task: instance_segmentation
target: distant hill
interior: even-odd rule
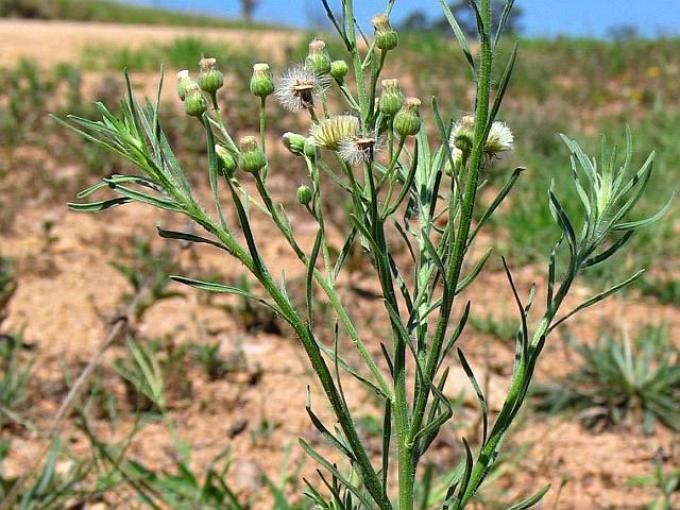
[[[8,17],[38,19],[55,19],[83,21],[182,26],[201,26],[217,28],[253,27],[239,20],[231,20],[215,16],[193,14],[165,9],[157,9],[114,0],[0,0],[0,17]]]

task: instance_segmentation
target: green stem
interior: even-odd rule
[[[392,392],[388,384],[367,348],[361,339],[350,317],[342,304],[330,278],[333,276],[329,273],[327,278],[322,275],[320,271],[314,269],[313,276],[325,293],[334,309],[343,328],[357,349],[362,359],[366,364],[379,387],[384,394],[386,398],[391,398]],[[286,223],[280,218],[279,213],[261,179],[257,176],[256,185],[267,210],[278,228],[282,233],[301,262],[305,265],[309,264],[308,258],[286,227]]]
[[[306,326],[283,292],[277,286],[263,263],[256,265],[253,259],[235,239],[220,228],[200,209],[194,209],[190,214],[200,224],[217,237],[248,269],[260,282],[279,308],[286,320],[291,326],[303,345],[312,366],[323,388],[325,394],[334,411],[351,449],[356,458],[363,482],[376,503],[381,510],[391,510],[391,506],[381,484],[380,478],[374,470],[367,453],[359,437],[352,419],[351,414],[337,388],[331,374],[314,337],[308,326]]]
[[[413,422],[411,428],[411,441],[421,428],[430,392],[430,384],[434,381],[445,337],[467,245],[477,191],[479,171],[483,160],[484,136],[489,113],[492,55],[489,31],[490,21],[490,0],[481,0],[481,8],[483,27],[480,37],[481,43],[481,51],[475,117],[474,145],[471,156],[469,171],[465,184],[459,224],[455,236],[449,236],[449,242],[453,244],[450,249],[447,267],[447,285],[443,296],[432,344],[427,356],[425,371],[425,385],[416,397]],[[454,221],[454,215],[450,215],[449,222]]]
[[[414,473],[411,460],[412,454],[409,444],[409,429],[408,402],[406,388],[406,340],[401,332],[399,325],[395,324],[396,318],[391,318],[394,340],[394,403],[393,408],[395,424],[398,470],[398,490],[399,510],[413,510]],[[378,201],[377,190],[372,168],[373,157],[366,165],[366,173],[369,186],[370,198],[370,217],[373,237],[378,250],[373,255],[385,299],[397,314],[399,309],[392,282],[388,248],[385,237],[382,219],[378,211]]]

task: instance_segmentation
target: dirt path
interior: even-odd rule
[[[286,47],[297,42],[300,34],[295,32],[279,31],[250,31],[243,29],[212,29],[197,27],[169,27],[145,25],[131,25],[104,23],[31,20],[0,19],[0,41],[4,41],[0,48],[0,66],[10,65],[23,57],[33,58],[46,65],[79,59],[84,48],[89,45],[106,45],[136,48],[152,43],[168,42],[179,37],[195,36],[235,45],[267,49],[276,58],[282,57]]]

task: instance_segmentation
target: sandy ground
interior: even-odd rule
[[[286,47],[296,43],[300,34],[283,31],[252,31],[236,29],[223,29],[168,27],[145,25],[124,25],[118,24],[56,21],[0,19],[0,65],[10,65],[22,57],[33,58],[46,65],[58,62],[77,61],[87,45],[138,48],[148,44],[169,42],[179,37],[194,36],[235,45],[265,49],[276,58],[282,57]]]

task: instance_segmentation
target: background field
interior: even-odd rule
[[[265,488],[269,482],[290,495],[300,493],[303,477],[315,477],[315,467],[296,444],[299,436],[324,448],[305,411],[308,366],[286,327],[259,309],[235,299],[212,299],[167,281],[162,275],[171,272],[249,286],[239,268],[210,249],[183,248],[151,237],[155,225],[173,226],[177,219],[134,206],[86,216],[67,211],[65,205],[78,190],[105,175],[122,171],[123,164],[65,131],[47,114],[93,116],[95,99],[114,108],[124,91],[121,68],[129,68],[136,92],[153,95],[164,64],[163,124],[200,194],[210,194],[204,168],[205,142],[197,122],[182,115],[173,80],[177,69],[194,68],[201,53],[217,58],[228,79],[220,97],[229,125],[243,135],[257,130],[257,105],[246,90],[252,63],[266,60],[279,71],[287,60],[302,61],[311,33],[263,28],[246,29],[200,19],[190,28],[164,26],[182,23],[168,14],[158,26],[110,23],[139,21],[130,13],[95,22],[0,19],[0,243],[2,296],[14,296],[0,302],[8,317],[0,323],[3,358],[0,362],[0,487],[3,491],[41,449],[56,408],[141,279],[155,282],[131,334],[151,352],[164,382],[165,415],[134,389],[133,357],[123,338],[109,350],[81,406],[69,416],[55,460],[55,483],[62,483],[64,495],[36,508],[83,508],[128,508],[136,506],[127,480],[111,473],[111,461],[134,432],[125,457],[136,462],[122,471],[152,485],[184,461],[199,478],[225,457],[232,460],[226,479],[242,497],[254,496],[252,508],[272,508]],[[602,133],[623,148],[627,126],[633,132],[635,164],[642,164],[651,150],[658,152],[650,192],[641,212],[651,214],[664,203],[680,181],[680,39],[641,40],[634,38],[617,42],[577,39],[521,40],[519,62],[502,116],[517,135],[517,150],[485,173],[489,188],[498,188],[516,165],[526,167],[516,192],[484,235],[481,245],[494,247],[493,261],[471,290],[474,319],[463,340],[465,351],[489,389],[493,410],[509,381],[514,345],[512,296],[501,269],[500,255],[508,257],[523,290],[546,272],[546,247],[557,240],[545,193],[551,182],[564,195],[569,209],[577,212],[577,197],[571,196],[568,153],[557,134],[576,136],[592,153],[597,151]],[[508,450],[477,508],[505,508],[502,503],[553,483],[543,507],[549,509],[639,509],[661,496],[660,483],[638,479],[679,470],[678,434],[660,422],[644,430],[641,408],[614,422],[588,420],[612,403],[601,399],[588,409],[548,413],[538,393],[521,421],[533,424],[512,435]],[[594,271],[573,301],[615,282],[639,267],[654,267],[621,296],[580,316],[548,346],[536,377],[545,392],[584,365],[569,341],[592,347],[606,337],[639,339],[641,345],[657,345],[669,365],[678,366],[680,319],[679,210],[675,203],[663,220],[632,241],[632,248],[606,271]],[[437,96],[448,119],[470,111],[472,96],[464,64],[452,40],[415,32],[402,36],[403,57],[387,64],[409,95]],[[311,245],[315,230],[294,196],[304,170],[285,151],[276,134],[303,128],[303,122],[272,107],[271,183],[276,198],[290,210],[297,233]],[[445,430],[435,449],[433,471],[443,477],[462,456],[451,438],[471,434],[477,422],[476,400],[457,361],[451,358],[455,374],[445,392],[456,404],[457,427]],[[359,324],[373,332],[370,347],[379,356],[379,340],[387,328],[366,262],[360,258],[341,290]],[[304,300],[304,271],[265,218],[258,218],[257,231],[271,238],[264,254],[300,286],[290,291]],[[379,445],[379,426],[371,416],[372,398],[351,381],[344,390],[362,417],[361,432]],[[346,227],[341,194],[329,216],[336,234]],[[333,58],[345,56],[336,41],[328,40]],[[190,461],[175,447],[180,440],[191,447]],[[312,398],[321,401],[319,387],[311,387]],[[71,16],[91,20],[93,13]]]

